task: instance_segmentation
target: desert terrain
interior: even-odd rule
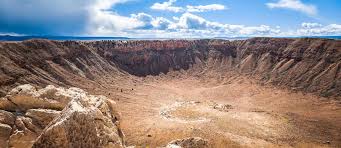
[[[105,87],[112,91],[100,91],[104,89],[94,90],[94,93],[105,94],[117,102],[118,108],[122,115],[122,119],[121,126],[126,136],[127,145],[133,145],[143,147],[156,147],[165,145],[173,139],[180,139],[188,137],[200,137],[208,139],[210,147],[316,147],[338,147],[340,144],[341,116],[340,101],[319,97],[309,94],[280,89],[264,84],[260,84],[253,80],[247,77],[226,75],[204,74],[200,73],[194,74],[189,71],[184,71],[180,72],[171,72],[166,75],[129,78],[129,81],[122,80],[119,84],[115,83],[110,83]]]
[[[67,41],[31,40],[20,42],[0,42],[0,96],[5,98],[10,90],[22,84],[30,84],[38,88],[43,88],[49,85],[68,88],[77,87],[82,89],[93,95],[102,95],[115,102],[115,108],[120,116],[118,128],[125,136],[118,134],[122,141],[122,146],[149,147],[165,147],[171,140],[193,137],[199,137],[207,141],[206,147],[341,147],[341,44],[340,40],[318,39],[294,39],[254,38],[253,39],[232,41],[220,40],[195,40],[191,41],[181,40],[149,41],[95,41],[87,42]],[[5,107],[2,99],[0,103],[0,109],[11,113],[17,118],[28,111],[14,111]],[[43,141],[34,139],[37,137],[42,138],[47,131],[44,125],[32,140],[31,144]],[[15,147],[18,142],[11,143],[11,137],[2,136],[4,143]],[[17,129],[14,122],[8,135],[13,135]],[[15,141],[20,141],[20,137],[13,137]],[[63,112],[68,109],[56,109]]]

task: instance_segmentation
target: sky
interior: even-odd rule
[[[285,36],[330,36],[341,35],[341,0],[0,0],[0,35],[43,35],[66,36],[113,36],[147,38],[200,38],[223,37]]]

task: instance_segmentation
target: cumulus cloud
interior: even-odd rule
[[[139,22],[138,25],[133,29],[142,30],[149,30],[153,29],[164,30],[168,28],[169,24],[173,23],[169,20],[165,18],[161,17],[154,17],[148,14],[144,13],[139,13],[137,14],[131,14],[131,19],[132,17],[135,21]]]
[[[204,5],[194,6],[188,5],[187,7],[187,11],[190,12],[204,12],[209,11],[224,10],[225,8],[225,6],[220,4],[211,4],[209,5]]]
[[[269,35],[275,35],[279,32],[279,28],[273,28],[267,25],[253,26],[222,24],[223,23],[209,21],[197,15],[187,12],[183,13],[180,17],[175,17],[171,20],[161,17],[155,17],[145,13],[132,14],[129,16],[122,16],[110,10],[113,5],[124,2],[126,2],[121,0],[97,0],[95,4],[91,5],[87,8],[89,14],[89,18],[87,28],[87,34],[99,36],[111,36],[109,35],[122,36],[147,37],[204,37],[227,36],[246,36]],[[188,10],[198,12],[213,10],[225,9],[225,7],[217,5],[209,5],[208,7],[204,6],[193,7],[189,7]],[[167,10],[174,11],[167,8],[169,6],[172,10],[172,5],[176,0],[171,0],[160,4],[163,5],[160,10]]]
[[[155,29],[161,30],[165,30],[169,28],[169,25],[173,23],[173,22],[165,18],[161,17],[157,17],[153,19],[151,23]]]
[[[312,35],[330,35],[341,34],[341,25],[336,24],[332,24],[324,26],[318,23],[302,23],[300,28],[294,31],[286,32],[281,31],[280,26],[273,27],[266,25],[251,26],[228,24],[210,21],[202,17],[181,9],[175,11],[185,11],[180,17],[173,16],[172,20],[162,17],[157,17],[144,13],[131,14],[130,16],[122,16],[110,10],[114,4],[125,2],[120,0],[97,0],[98,3],[88,8],[89,18],[87,27],[89,35],[103,36],[117,36],[140,37],[157,37],[174,38],[178,37],[182,38],[195,37],[205,37],[228,36],[289,36]],[[189,7],[188,10],[194,8],[199,10],[189,10],[192,11],[199,12],[211,10],[211,7]],[[171,0],[160,4],[172,7],[175,0]],[[163,9],[164,10],[174,11],[167,8]]]
[[[305,13],[309,15],[313,16],[317,14],[317,10],[316,6],[315,6],[311,4],[305,4],[299,0],[279,0],[278,2],[274,3],[266,3],[267,7],[272,8],[270,9],[276,8],[280,8],[289,9]]]
[[[233,25],[229,24],[224,24],[222,23],[209,21],[201,17],[187,12],[182,15],[177,21],[169,25],[170,32],[171,31],[178,32],[187,34],[191,34],[196,37],[201,37],[230,36],[255,36],[259,35],[266,36],[275,35],[280,33],[280,29],[277,27],[273,28],[269,26],[265,25],[255,26]]]
[[[204,12],[211,11],[224,10],[225,8],[225,6],[220,4],[216,4],[202,5],[195,6],[189,5],[186,6],[186,8],[172,5],[177,1],[175,0],[171,0],[161,3],[154,3],[150,8],[154,10],[169,11],[178,13],[179,12]]]
[[[155,3],[149,8],[156,10],[163,10],[175,12],[181,12],[185,10],[181,7],[173,6],[173,2],[174,3],[177,1],[175,0],[171,0],[161,3]]]
[[[171,28],[176,29],[206,29],[208,24],[207,25],[207,21],[204,18],[194,15],[190,13],[184,13],[179,19],[177,23],[173,24],[172,24]]]
[[[136,29],[149,29],[153,28],[152,21],[153,21],[153,17],[151,15],[144,13],[140,13],[136,14],[131,14],[131,18],[136,19],[134,20],[140,21],[141,25],[140,23],[140,26],[136,27]]]
[[[116,4],[126,2],[126,0],[95,0],[97,1],[93,4],[88,6],[87,8],[88,12],[87,12],[89,15],[86,30],[87,34],[96,36],[100,35],[105,36],[116,35],[123,36],[127,35],[125,31],[122,30],[130,30],[144,25],[142,21],[138,21],[136,17],[144,17],[142,16],[134,16],[130,17],[122,16],[110,10],[111,7]]]
[[[217,22],[209,21],[202,17],[193,14],[188,12],[184,13],[179,17],[173,17],[173,21],[162,17],[155,17],[148,14],[144,13],[131,14],[130,17],[119,16],[119,15],[114,13],[105,11],[101,9],[99,13],[100,19],[93,20],[97,25],[92,24],[91,35],[108,35],[112,34],[116,35],[118,34],[126,36],[143,37],[155,37],[172,38],[177,37],[182,38],[205,37],[230,36],[269,36],[278,34],[280,32],[279,28],[274,28],[266,25],[254,26],[235,25],[225,24]]]

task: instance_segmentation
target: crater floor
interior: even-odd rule
[[[231,41],[221,40],[185,40],[145,41],[141,40],[121,41],[94,41],[88,42],[68,41],[32,40],[20,42],[0,42],[0,97],[5,96],[9,90],[19,85],[30,84],[42,87],[51,84],[64,87],[78,87],[85,90],[90,94],[104,95],[113,100],[117,103],[117,110],[122,114],[119,120],[122,130],[125,136],[124,140],[127,146],[147,147],[159,147],[167,145],[170,141],[191,137],[200,137],[208,140],[210,147],[341,147],[341,40],[302,38],[293,39],[283,38],[251,38],[253,39]]]
[[[224,147],[228,146],[241,147],[319,147],[337,147],[341,145],[341,102],[295,91],[279,89],[266,84],[260,84],[250,78],[243,76],[209,74],[209,73],[197,75],[189,71],[181,71],[179,72],[171,72],[166,75],[141,77],[132,76],[119,78],[111,81],[106,78],[97,81],[107,89],[89,89],[95,93],[104,94],[117,102],[118,110],[122,113],[121,124],[127,145],[134,145],[138,147],[153,147],[164,146],[171,140],[189,137],[201,137],[209,140],[209,144],[213,147]]]

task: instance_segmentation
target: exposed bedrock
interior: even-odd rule
[[[253,39],[232,41],[220,40],[176,40],[154,41],[93,41],[89,42],[34,40],[12,43],[0,43],[0,94],[4,95],[7,90],[17,85],[25,83],[32,83],[38,85],[45,85],[49,84],[77,86],[75,79],[83,79],[92,80],[100,76],[107,74],[114,77],[120,74],[130,74],[138,76],[156,75],[174,70],[198,68],[196,71],[218,69],[218,72],[239,74],[251,76],[258,79],[264,83],[268,83],[306,92],[311,92],[323,96],[340,98],[341,94],[341,74],[340,70],[341,62],[341,41],[337,40],[304,38],[300,39],[268,38],[251,38]]]
[[[71,88],[67,89],[50,85],[45,88],[38,90],[29,84],[16,87],[4,97],[0,99],[0,147],[18,147],[16,148],[43,147],[123,147],[124,143],[123,138],[124,136],[119,125],[119,116],[114,105],[116,103],[103,96],[99,96],[89,95],[84,91],[78,88]]]

